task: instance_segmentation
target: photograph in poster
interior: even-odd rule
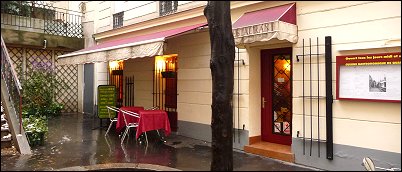
[[[369,92],[386,92],[386,78],[385,73],[380,73],[382,74],[377,75],[373,73],[368,75],[369,77]]]

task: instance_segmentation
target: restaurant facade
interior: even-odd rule
[[[401,2],[378,1],[231,1],[231,19],[236,48],[234,70],[233,119],[233,145],[235,149],[276,159],[328,170],[365,170],[361,164],[363,157],[370,157],[377,166],[388,168],[394,167],[401,168],[401,97],[400,74]],[[84,83],[80,103],[84,114],[94,114],[97,101],[97,86],[102,85],[115,85],[117,89],[116,100],[120,106],[156,106],[168,113],[171,130],[180,135],[211,142],[211,132],[212,79],[210,69],[211,48],[207,22],[203,12],[207,1],[90,1],[81,3],[79,7],[84,14],[83,23],[85,43],[84,49],[57,57],[59,65],[79,64],[79,83]]]

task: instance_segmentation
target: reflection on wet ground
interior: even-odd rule
[[[99,125],[99,120],[82,114],[63,114],[62,116],[49,120],[49,131],[45,145],[33,148],[32,147],[33,155],[9,155],[1,157],[1,170],[53,170],[76,166],[88,166],[97,164],[118,163],[122,163],[139,164],[139,163],[160,165],[183,170],[197,170],[210,171],[211,156],[212,158],[210,143],[173,134],[166,137],[166,142],[161,141],[155,131],[148,132],[149,142],[148,146],[135,141],[135,132],[131,130],[129,139],[125,140],[123,145],[120,144],[120,140],[118,134],[113,130],[105,137],[106,128],[93,129]],[[309,168],[282,162],[238,151],[234,151],[233,155],[234,159],[234,170],[267,171],[300,171],[313,170]]]

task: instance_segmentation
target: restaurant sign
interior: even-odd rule
[[[396,102],[401,102],[401,52],[395,52],[393,53],[367,54],[355,55],[337,56],[336,60],[337,76],[336,84],[337,88],[337,99],[342,100],[362,100],[373,101]]]
[[[235,29],[233,31],[233,35],[235,38],[240,37],[248,36],[252,35],[265,33],[272,32],[274,29],[274,24],[276,24],[272,22],[268,22],[266,23],[258,24],[244,27]]]
[[[108,111],[106,107],[107,106],[116,106],[116,89],[114,85],[99,85],[98,88],[98,106],[97,113],[99,118],[109,118]]]
[[[232,31],[236,47],[243,47],[247,44],[251,44],[257,42],[266,42],[271,40],[275,38],[279,40],[286,40],[293,43],[297,43],[298,38],[297,33],[297,25],[277,20],[275,21],[271,21],[269,22],[256,24],[242,27],[235,28],[234,27]]]

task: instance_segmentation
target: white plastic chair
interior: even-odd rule
[[[130,128],[133,128],[138,127],[138,122],[127,122],[127,120],[125,116],[126,115],[128,115],[139,119],[140,118],[139,114],[131,111],[121,110],[120,110],[123,114],[123,118],[126,125],[126,128],[121,139],[121,144],[123,144],[123,142],[126,136],[129,132]]]
[[[110,124],[107,131],[106,130],[105,136],[107,135],[110,130],[112,126],[113,122],[117,122],[117,118],[116,115],[113,116],[111,111],[118,112],[119,112],[119,109],[117,107],[111,106],[106,106],[107,108],[110,121]]]

